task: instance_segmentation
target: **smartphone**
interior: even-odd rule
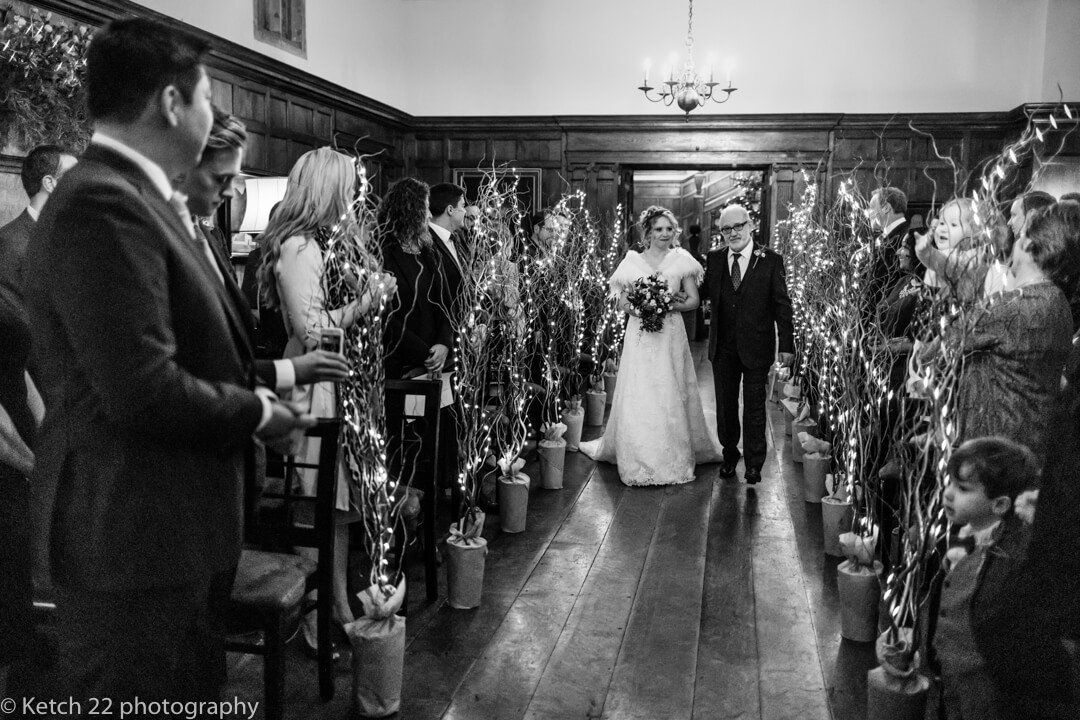
[[[343,352],[344,338],[344,332],[341,328],[331,327],[326,328],[321,328],[319,332],[319,349],[340,354]]]

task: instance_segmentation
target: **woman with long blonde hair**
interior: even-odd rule
[[[331,238],[338,233],[355,233],[358,242],[361,234],[351,210],[358,174],[353,159],[326,146],[303,154],[290,171],[285,193],[264,236],[265,255],[259,270],[260,293],[266,307],[280,307],[289,338],[283,356],[289,359],[317,348],[322,327],[350,328],[382,294],[394,292],[394,277],[378,275],[361,293],[351,292],[352,299],[326,296],[323,280],[324,272],[340,272],[336,266],[326,269],[326,249]],[[353,620],[347,594],[348,524],[360,519],[354,483],[350,482],[345,464],[339,461],[336,506],[334,589],[334,619],[343,625]],[[293,388],[292,400],[310,405],[310,412],[317,417],[339,416],[332,382]],[[315,648],[315,612],[305,616],[304,638],[311,650]],[[318,463],[318,441],[307,441],[297,453],[308,462]],[[306,494],[315,494],[315,470],[301,471],[301,487]],[[356,278],[346,277],[342,279],[357,289]],[[329,283],[338,288],[343,283]]]

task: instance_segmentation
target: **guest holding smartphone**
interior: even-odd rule
[[[327,328],[349,329],[380,297],[379,293],[394,293],[395,281],[392,276],[381,276],[356,298],[347,302],[344,297],[330,297],[324,291],[325,252],[334,232],[360,232],[351,214],[350,201],[355,192],[357,172],[352,159],[326,146],[303,154],[290,172],[284,197],[264,235],[265,256],[259,269],[259,280],[264,305],[271,308],[280,307],[289,338],[283,355],[289,359],[318,349],[322,330]],[[334,620],[343,625],[354,620],[348,601],[347,582],[349,523],[359,520],[357,486],[351,482],[345,465],[339,461],[336,508],[334,587]],[[314,417],[334,417],[339,415],[333,383],[324,382],[293,390],[292,399],[308,407]],[[307,440],[297,454],[307,462],[316,463],[319,451],[318,440]],[[304,637],[310,651],[316,649],[314,612],[305,615]],[[316,481],[315,470],[301,472],[301,484],[305,494],[314,495]],[[339,272],[334,265],[328,272]]]

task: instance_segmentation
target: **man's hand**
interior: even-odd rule
[[[794,363],[795,357],[794,353],[783,352],[778,353],[779,360],[779,364],[783,367],[792,367]]]
[[[424,363],[425,367],[431,372],[441,371],[448,354],[448,350],[447,346],[440,344],[436,344],[431,347],[428,356]]]
[[[344,355],[323,350],[315,350],[304,354],[291,358],[295,374],[295,381],[297,385],[303,385],[326,381],[335,382],[347,380],[349,367]]]
[[[279,453],[285,455],[293,454],[303,435],[304,430],[316,424],[316,419],[303,411],[302,407],[296,403],[276,400],[271,403],[271,416],[267,423],[256,433],[256,437],[269,447]]]

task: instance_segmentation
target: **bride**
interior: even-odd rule
[[[639,222],[646,248],[644,252],[629,251],[609,281],[612,294],[618,294],[620,308],[629,314],[619,372],[610,415],[603,435],[599,440],[580,443],[581,450],[593,460],[616,463],[624,485],[666,485],[693,481],[695,464],[720,461],[722,453],[715,433],[708,428],[698,393],[698,384],[681,313],[699,307],[698,287],[705,272],[687,251],[672,247],[678,234],[677,221],[670,210],[652,205],[641,214]],[[627,291],[636,279],[660,273],[677,300],[657,333],[643,330],[640,318],[627,300]]]

